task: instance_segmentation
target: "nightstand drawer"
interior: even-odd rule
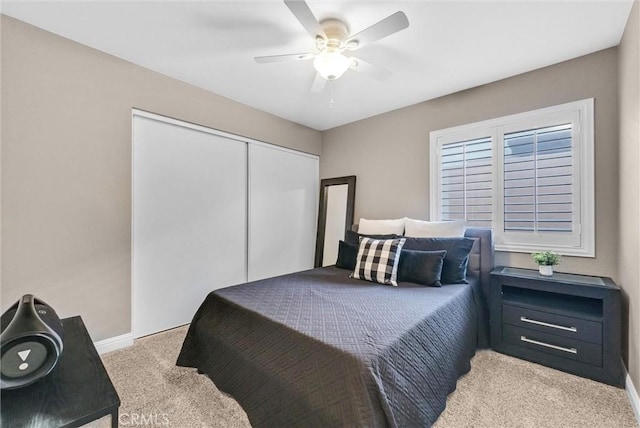
[[[549,334],[537,331],[503,324],[503,340],[508,343],[524,348],[531,349],[564,358],[579,361],[596,366],[602,367],[602,348],[600,345]]]
[[[502,310],[503,322],[511,325],[541,332],[597,344],[602,344],[602,324],[598,322],[571,317],[515,306],[507,304],[503,304]]]

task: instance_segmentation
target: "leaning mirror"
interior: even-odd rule
[[[345,239],[346,231],[353,225],[354,214],[356,176],[346,176],[321,180],[318,223],[315,257],[315,267],[334,265],[337,259],[339,241]]]

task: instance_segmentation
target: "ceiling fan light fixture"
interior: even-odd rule
[[[351,65],[351,61],[338,50],[330,50],[328,49],[317,55],[314,60],[314,67],[319,74],[324,78],[328,80],[334,80],[340,78]]]
[[[346,51],[353,51],[394,34],[408,27],[410,23],[405,13],[401,11],[395,13],[362,30],[355,34],[351,34],[348,23],[342,20],[331,17],[318,21],[309,7],[306,0],[284,0],[285,4],[293,14],[315,43],[314,53],[309,53],[262,56],[254,57],[256,63],[268,63],[293,60],[304,60],[313,58],[314,67],[317,72],[311,91],[320,93],[326,85],[326,80],[332,81],[338,79],[349,69],[370,75],[378,80],[386,80],[392,72],[350,56],[342,55]]]

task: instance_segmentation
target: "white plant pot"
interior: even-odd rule
[[[544,276],[552,276],[553,274],[553,266],[551,265],[539,265],[539,273]]]

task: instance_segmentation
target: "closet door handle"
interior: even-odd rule
[[[522,336],[520,337],[521,341],[541,346],[573,354],[577,354],[578,352],[576,348],[567,348],[542,342],[527,338],[526,336]]]
[[[552,328],[568,331],[574,332],[578,332],[576,327],[568,327],[559,325],[536,320],[525,317],[526,316],[521,316],[520,319],[523,322],[539,325]]]

